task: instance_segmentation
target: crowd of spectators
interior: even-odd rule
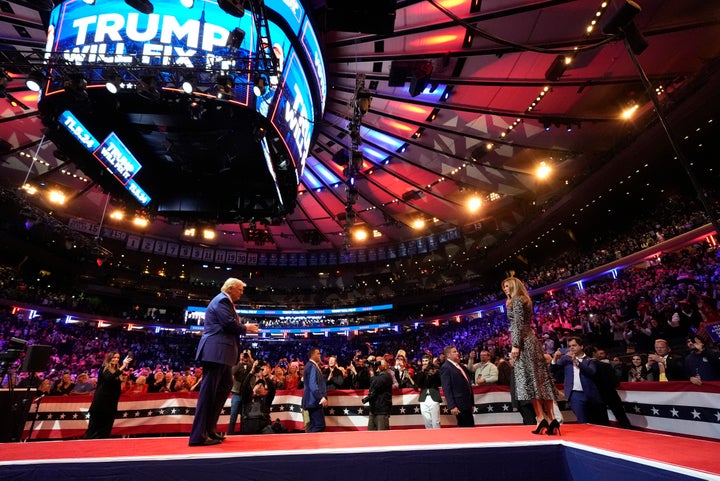
[[[610,352],[621,367],[623,380],[628,379],[633,356],[653,353],[653,342],[659,338],[668,339],[673,349],[683,352],[688,335],[702,330],[703,324],[720,320],[717,308],[717,288],[720,272],[716,247],[698,244],[678,252],[666,254],[656,263],[624,269],[616,279],[604,279],[582,290],[571,288],[535,299],[535,316],[537,331],[542,334],[545,351],[549,354],[566,346],[565,341],[570,335],[580,334],[592,344]],[[3,341],[15,337],[53,346],[53,351],[47,371],[23,382],[35,386],[48,379],[53,385],[50,394],[70,394],[77,384],[92,383],[105,353],[111,350],[135,352],[135,362],[124,384],[124,392],[153,392],[155,384],[169,391],[193,390],[198,384],[197,367],[192,366],[197,337],[189,333],[160,330],[156,332],[100,329],[93,325],[67,324],[39,316],[29,320],[6,309],[0,313],[1,337]],[[254,357],[271,365],[278,382],[292,369],[296,373],[310,345],[320,345],[326,360],[338,372],[337,388],[361,388],[366,377],[357,373],[367,369],[376,356],[382,356],[394,367],[401,352],[410,374],[414,373],[423,354],[432,353],[435,362],[442,362],[440,354],[446,345],[456,345],[467,361],[471,352],[488,351],[501,371],[508,369],[503,364],[510,347],[505,314],[500,308],[484,312],[482,317],[464,321],[451,318],[437,325],[425,323],[413,328],[358,335],[351,338],[336,336],[313,339],[274,341],[260,339],[249,342]],[[137,384],[149,386],[137,388]]]
[[[632,378],[633,357],[652,353],[655,338],[668,339],[673,349],[685,350],[687,335],[698,331],[704,335],[702,324],[719,321],[720,273],[716,246],[700,244],[664,256],[653,263],[622,270],[616,279],[602,278],[582,289],[572,286],[535,299],[535,321],[547,354],[564,347],[568,336],[579,333],[591,344],[611,352],[623,366],[623,378]],[[247,341],[255,357],[272,365],[277,376],[284,376],[290,368],[300,366],[310,345],[320,345],[327,360],[332,354],[345,378],[344,387],[357,387],[356,372],[371,364],[374,356],[382,355],[393,366],[400,350],[413,373],[423,354],[430,352],[438,363],[439,354],[445,346],[452,344],[467,358],[472,351],[488,351],[494,361],[502,365],[509,348],[507,321],[501,308],[484,311],[481,317],[457,317],[446,315],[472,306],[481,306],[500,299],[499,286],[488,282],[488,288],[477,290],[472,296],[462,295],[394,312],[378,319],[402,324],[400,328],[373,333],[318,338],[273,340],[261,339]],[[66,377],[76,385],[81,377],[84,391],[95,379],[105,353],[111,350],[135,352],[135,361],[124,385],[127,392],[150,391],[163,380],[166,390],[191,390],[197,387],[200,377],[193,363],[197,337],[188,331],[103,329],[85,323],[69,324],[50,317],[37,316],[30,319],[7,308],[0,312],[0,350],[12,336],[52,346],[53,350],[47,371],[25,382],[37,385],[48,379],[52,385]],[[532,286],[539,287],[591,269],[692,229],[704,222],[699,212],[684,213],[681,199],[672,199],[659,209],[652,221],[638,222],[622,237],[609,232],[588,251],[568,251],[516,274]],[[104,303],[99,297],[68,291],[44,281],[42,273],[34,280],[15,278],[16,268],[0,267],[0,298],[29,302],[40,306],[62,306],[99,315],[119,306]],[[178,315],[171,310],[151,308],[150,316]],[[127,304],[119,317],[132,318],[130,312],[139,310],[137,305]],[[262,327],[279,327],[280,320],[265,320]],[[435,323],[427,323],[428,317],[440,313]],[[317,326],[320,321],[311,318],[306,325]]]

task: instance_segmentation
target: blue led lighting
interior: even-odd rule
[[[363,146],[361,149],[364,156],[370,160],[374,161],[375,163],[379,163],[383,161],[387,156],[387,154],[378,151],[374,149],[369,147]]]
[[[340,178],[333,173],[332,171],[322,164],[316,159],[312,157],[308,157],[307,164],[314,172],[322,178],[329,184],[334,184],[340,182]]]
[[[360,129],[364,138],[371,141],[376,144],[389,150],[396,150],[402,146],[404,142],[400,139],[389,135],[369,128],[364,127]]]
[[[323,185],[312,173],[309,169],[305,169],[303,175],[302,180],[306,187],[313,190],[323,186]]]

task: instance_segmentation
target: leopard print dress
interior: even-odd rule
[[[535,399],[555,400],[553,381],[545,361],[541,344],[531,324],[532,314],[532,304],[524,304],[518,296],[511,298],[511,304],[507,314],[510,325],[510,334],[512,346],[521,348],[519,355],[515,360],[513,372],[514,376],[516,398],[520,401]]]

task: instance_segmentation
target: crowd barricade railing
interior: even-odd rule
[[[720,440],[720,382],[706,382],[699,386],[684,382],[668,382],[622,383],[618,390],[631,423],[639,429],[701,437]],[[146,393],[121,395],[112,434],[118,436],[180,435],[190,433],[198,393]],[[25,425],[22,440],[74,439],[83,437],[88,423],[88,410],[92,399],[91,395],[74,396],[46,396],[38,403],[33,403]],[[368,392],[364,390],[338,390],[329,392],[329,405],[325,410],[327,431],[363,430],[367,428],[369,405],[360,401]],[[477,426],[522,424],[522,417],[513,407],[508,386],[476,386],[475,391],[475,422]],[[419,392],[412,389],[402,389],[393,391],[393,406],[390,419],[391,429],[414,429],[425,428],[420,412]],[[303,418],[301,410],[302,390],[281,390],[276,393],[271,415],[273,421],[278,420],[290,432],[303,430]],[[441,408],[441,427],[453,427],[457,422],[442,403]],[[225,431],[229,422],[230,402],[228,397],[218,426],[220,431]],[[561,400],[560,404],[565,422],[574,422],[575,418],[565,402]]]

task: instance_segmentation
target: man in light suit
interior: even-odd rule
[[[201,385],[189,441],[189,446],[198,446],[219,444],[225,437],[217,433],[217,423],[221,412],[230,392],[233,381],[231,370],[238,361],[240,341],[238,336],[247,333],[258,333],[257,324],[242,324],[235,310],[235,303],[242,297],[246,284],[237,278],[227,278],[220,292],[209,304],[205,314],[203,333],[196,354],[196,361],[202,362],[204,380]]]
[[[443,351],[446,360],[441,367],[440,371],[441,383],[446,401],[446,405],[451,414],[455,415],[458,423],[458,427],[474,427],[474,420],[473,416],[474,406],[474,394],[472,388],[470,379],[472,375],[466,369],[460,362],[460,355],[455,346],[446,346]]]
[[[322,373],[321,366],[321,354],[319,348],[312,348],[309,352],[308,356],[309,360],[304,367],[303,378],[304,385],[301,406],[307,416],[307,421],[306,432],[322,432],[325,428],[325,422],[323,408],[328,406],[327,388],[325,378]]]
[[[558,349],[553,356],[552,364],[564,369],[564,382],[565,395],[579,423],[589,423],[605,425],[609,425],[607,410],[594,379],[597,373],[597,361],[585,355],[583,342],[579,337],[573,336],[568,339],[567,343],[569,354],[565,355]]]

